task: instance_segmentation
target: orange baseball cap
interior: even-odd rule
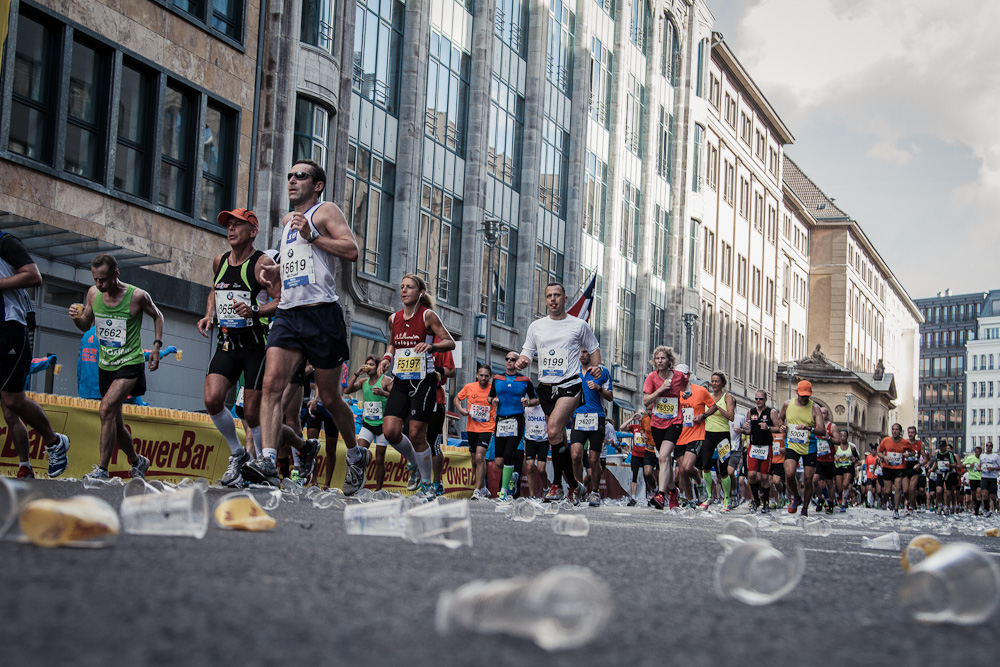
[[[230,218],[235,218],[242,221],[248,222],[255,231],[259,230],[259,222],[255,213],[251,210],[244,208],[238,208],[232,211],[223,211],[218,214],[217,219],[218,223],[225,226],[229,224]]]
[[[797,388],[797,394],[801,396],[811,396],[812,392],[812,386],[810,381],[803,380],[798,383]]]

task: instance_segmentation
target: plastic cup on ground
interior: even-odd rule
[[[830,521],[821,517],[805,517],[802,522],[802,529],[807,535],[816,536],[827,537],[832,534],[832,525]]]
[[[0,536],[5,535],[16,523],[21,511],[28,502],[41,496],[39,489],[33,484],[29,482],[0,476]]]
[[[280,488],[284,492],[292,493],[297,496],[301,495],[305,492],[301,485],[290,478],[287,477],[281,480]]]
[[[902,552],[901,557],[901,565],[904,571],[908,571],[914,566],[918,564],[941,548],[942,544],[937,538],[931,535],[925,534],[913,538]]]
[[[884,534],[874,538],[862,537],[862,548],[875,550],[898,551],[902,548],[899,534],[895,532]]]
[[[513,502],[510,516],[511,520],[522,522],[533,522],[536,516],[537,510],[535,504],[526,498],[518,498]]]
[[[995,610],[1000,599],[1000,568],[989,554],[971,544],[958,543],[946,545],[913,567],[903,578],[899,594],[900,603],[909,610],[917,621],[930,623],[947,623],[970,625],[985,622]]]
[[[788,594],[801,580],[805,567],[805,554],[799,546],[791,556],[782,553],[765,540],[750,539],[739,545],[730,552],[723,555],[717,560],[714,580],[717,594],[723,599],[732,598],[754,607],[773,603]]]
[[[536,577],[519,577],[503,580],[470,582],[453,591],[441,593],[437,604],[436,627],[440,634],[454,634],[471,632],[487,634],[502,633],[527,638],[548,651],[578,648],[605,632],[613,611],[610,601],[614,598],[610,587],[589,569],[567,565],[550,569]]]
[[[276,524],[276,520],[268,515],[251,494],[243,491],[228,494],[221,499],[217,505],[214,514],[215,522],[222,528],[248,531],[253,532],[261,532],[273,529]]]
[[[389,491],[383,488],[383,489],[376,490],[373,494],[373,501],[379,501],[389,500],[393,498],[392,497]]]
[[[560,508],[558,503],[549,503],[545,505],[544,515],[554,515],[559,514]]]
[[[370,489],[364,488],[357,491],[353,496],[358,502],[365,503],[372,502],[374,499],[374,494]]]
[[[386,501],[370,502],[358,505],[351,505],[344,508],[344,523],[346,534],[357,535],[399,537],[405,536],[405,526],[403,518],[403,499],[395,499]]]
[[[272,487],[252,487],[245,490],[251,494],[262,508],[269,511],[275,509],[280,505],[281,497],[281,491]]]
[[[734,518],[725,523],[723,529],[723,534],[735,537],[743,540],[756,538],[758,536],[756,523],[744,518]]]
[[[589,533],[589,520],[584,516],[578,516],[559,514],[554,517],[551,523],[553,531],[557,534],[573,537],[586,537]]]
[[[403,516],[406,539],[418,544],[437,544],[453,549],[463,546],[471,546],[472,540],[471,525],[468,500],[447,500],[439,499],[434,502],[429,502],[406,511]]]
[[[91,495],[81,495],[61,500],[46,498],[33,500],[24,505],[19,517],[19,528],[24,538],[37,545],[45,547],[71,546],[80,547],[104,547],[115,540],[120,531],[120,521],[115,511],[106,501]]]
[[[123,488],[123,497],[137,496],[147,494],[158,494],[163,492],[159,489],[141,478],[134,478],[126,482]]]
[[[207,500],[204,490],[191,486],[172,493],[160,494],[146,494],[128,497],[123,500],[121,508],[121,523],[125,532],[131,534],[177,536],[203,538],[207,530],[209,517]]]
[[[312,497],[312,503],[315,508],[324,509],[334,508],[343,509],[345,506],[343,499],[332,493],[326,491],[322,491]]]

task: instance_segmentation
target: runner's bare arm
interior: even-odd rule
[[[395,353],[395,348],[392,339],[392,321],[393,317],[391,314],[387,319],[387,330],[389,334],[387,337],[387,348],[384,355],[378,364],[378,375],[384,375],[389,368],[392,359]]]
[[[359,255],[357,243],[353,234],[340,207],[331,202],[324,202],[313,214],[312,222],[321,235],[313,242],[314,246],[328,253],[350,262],[356,262]]]
[[[436,338],[440,339],[437,343],[430,344],[423,342],[418,343],[413,349],[415,353],[421,353],[429,351],[440,352],[449,351],[454,349],[455,343],[451,335],[444,326],[437,314],[429,310],[424,311],[425,324],[428,330],[432,332]]]
[[[207,301],[205,315],[198,321],[197,326],[198,331],[205,337],[209,337],[212,324],[214,320],[216,306],[214,289],[210,289],[209,295]],[[221,263],[222,255],[220,254],[215,257],[213,261],[213,275],[218,275],[219,268]]]
[[[76,327],[81,331],[86,332],[94,323],[93,303],[97,292],[96,286],[91,286],[88,291],[83,312],[79,316],[74,315],[73,305],[69,310],[69,315]]]
[[[149,367],[150,373],[158,369],[160,358],[159,352],[162,345],[163,328],[164,320],[162,314],[146,291],[137,288],[133,295],[133,305],[137,305],[137,311],[141,311],[153,319],[154,329],[154,342],[149,359]]]

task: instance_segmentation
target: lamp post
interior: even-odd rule
[[[694,324],[698,318],[697,314],[689,312],[682,314],[682,317],[686,332],[686,358],[689,368],[692,364],[692,333]]]
[[[483,224],[484,241],[489,254],[488,261],[487,284],[487,303],[485,329],[485,362],[492,372],[492,330],[494,299],[493,293],[494,249],[499,239],[501,233],[506,224],[496,217],[486,217]]]
[[[786,366],[786,372],[788,383],[788,399],[790,402],[792,395],[792,391],[791,387],[795,376],[795,363],[789,362]]]
[[[853,397],[851,393],[847,393],[845,397],[847,408],[847,416],[848,430],[849,440],[850,440],[852,424],[851,409],[850,410]]]

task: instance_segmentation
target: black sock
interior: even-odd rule
[[[568,447],[564,446],[558,456],[562,458],[562,462],[563,474],[570,489],[575,490],[578,486],[573,469],[572,459]]]
[[[760,503],[758,488],[756,483],[748,483],[754,503],[759,505]]]

